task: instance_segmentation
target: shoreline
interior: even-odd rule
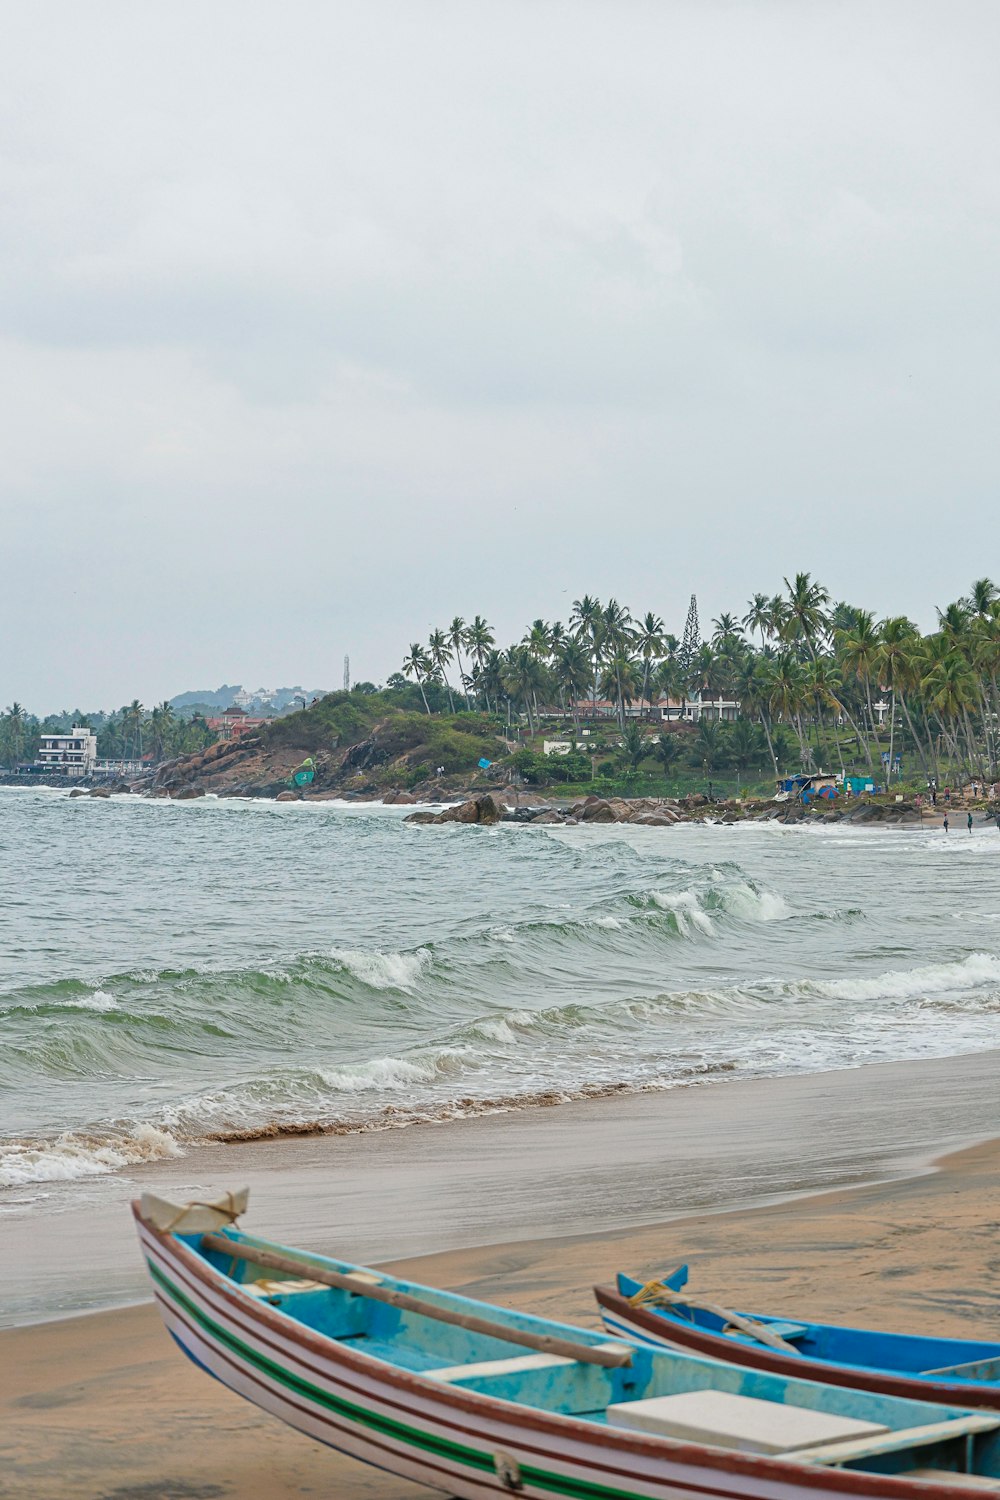
[[[693,1285],[705,1296],[757,1310],[934,1334],[989,1337],[1000,1334],[1000,1299],[984,1285],[994,1255],[993,1188],[1000,1165],[1000,1140],[994,1137],[943,1155],[887,1181],[829,1189],[764,1207],[684,1214],[669,1220],[604,1233],[584,1232],[552,1239],[524,1238],[379,1262],[418,1281],[590,1327],[598,1326],[591,1286],[622,1268],[646,1279],[690,1261]],[[85,1500],[168,1495],[193,1500],[286,1500],[323,1492],[345,1500],[419,1500],[430,1492],[310,1443],[195,1370],[172,1345],[152,1304],[144,1303],[0,1332],[0,1419],[6,1438],[0,1493],[29,1500]]]
[[[905,1063],[880,1063],[822,1073],[735,1080],[645,1094],[629,1094],[431,1124],[428,1128],[288,1138],[208,1147],[80,1183],[51,1183],[41,1204],[0,1197],[10,1281],[0,1319],[8,1327],[134,1301],[147,1291],[127,1213],[127,1201],[147,1188],[177,1201],[250,1184],[252,1228],[307,1250],[335,1246],[343,1258],[365,1263],[528,1240],[552,1241],[590,1231],[611,1234],[694,1214],[713,1215],[802,1200],[827,1191],[914,1177],[942,1152],[1000,1135],[994,1084],[1000,1052],[986,1051]]]

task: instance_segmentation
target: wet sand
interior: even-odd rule
[[[829,1192],[739,1213],[695,1215],[661,1226],[445,1252],[406,1262],[407,1274],[464,1292],[594,1326],[591,1285],[622,1265],[645,1278],[688,1259],[694,1283],[708,1295],[733,1302],[932,1333],[1000,1335],[997,1232],[1000,1141],[989,1141],[942,1159],[940,1169],[872,1186]],[[0,1495],[25,1500],[285,1500],[309,1495],[358,1500],[414,1500],[428,1491],[360,1466],[293,1433],[194,1370],[168,1340],[151,1305],[140,1306],[0,1332]]]
[[[0,1294],[0,1326],[148,1297],[148,1282],[136,1248],[127,1202],[147,1187],[179,1202],[250,1183],[248,1227],[278,1240],[368,1263],[444,1250],[631,1228],[691,1213],[749,1207],[793,1194],[891,1178],[967,1143],[1000,1135],[996,1082],[1000,1053],[986,1052],[914,1063],[885,1064],[813,1075],[712,1083],[638,1095],[632,1094],[367,1134],[275,1140],[209,1148],[84,1184],[47,1184],[41,1205],[17,1205],[18,1191],[0,1194],[0,1231],[8,1273]]]

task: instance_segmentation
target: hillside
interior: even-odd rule
[[[391,693],[336,693],[330,694],[308,709],[276,720],[260,733],[235,741],[218,743],[201,753],[164,763],[156,774],[156,789],[173,792],[213,791],[231,795],[274,795],[289,788],[293,774],[307,756],[312,758],[316,776],[306,796],[426,791],[457,781],[464,785],[483,776],[477,765],[481,757],[493,761],[507,753],[493,720],[482,714],[430,715],[397,705]]]

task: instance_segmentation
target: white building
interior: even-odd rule
[[[36,765],[57,771],[61,775],[76,778],[86,776],[93,771],[97,757],[97,735],[88,727],[73,727],[69,734],[50,734],[41,736]]]

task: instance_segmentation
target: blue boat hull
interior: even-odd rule
[[[616,1290],[595,1288],[605,1326],[617,1336],[626,1336],[652,1347],[668,1347],[755,1369],[889,1395],[959,1404],[990,1410],[1000,1410],[1000,1342],[933,1338],[797,1321],[786,1318],[741,1311],[741,1315],[768,1327],[792,1346],[788,1351],[771,1347],[738,1332],[724,1332],[725,1321],[710,1312],[685,1304],[636,1307],[630,1301],[643,1284],[619,1273]],[[664,1285],[679,1293],[688,1279],[686,1266],[664,1278]]]

